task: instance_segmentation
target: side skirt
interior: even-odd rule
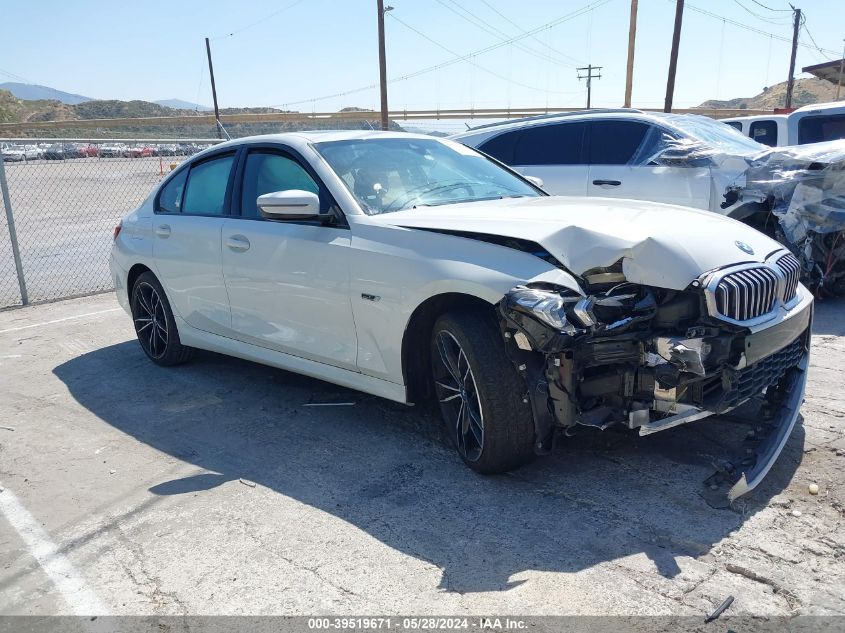
[[[286,370],[318,379],[404,404],[408,404],[406,386],[356,372],[269,349],[196,329],[186,323],[183,319],[175,315],[180,339],[182,343],[191,347],[207,350]]]

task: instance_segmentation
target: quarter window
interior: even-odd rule
[[[188,169],[183,169],[170,180],[164,187],[159,195],[158,210],[164,213],[180,213],[181,211],[184,188],[188,173]]]
[[[741,132],[742,132],[742,126],[741,122],[733,121],[723,121],[725,124]]]
[[[302,190],[314,193],[319,195],[319,187],[302,166],[291,158],[279,154],[271,153],[252,152],[248,154],[244,170],[243,185],[241,199],[241,214],[245,217],[260,217],[256,202],[258,197],[267,193],[289,190]]]
[[[182,210],[183,214],[204,215],[223,215],[226,211],[226,194],[235,155],[230,154],[205,161],[191,167],[188,177]]]
[[[593,121],[590,126],[589,163],[596,165],[625,165],[630,162],[643,140],[649,128],[647,124],[634,121],[608,120],[606,121]]]

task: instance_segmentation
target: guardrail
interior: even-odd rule
[[[200,114],[169,117],[149,117],[114,119],[84,119],[60,121],[35,121],[0,124],[0,134],[38,129],[97,128],[111,129],[129,126],[168,126],[207,125],[214,129],[215,123],[214,114]],[[507,107],[501,108],[433,109],[429,110],[391,110],[388,114],[389,119],[400,120],[511,119],[545,114],[583,111],[585,108],[559,107],[525,108]],[[378,112],[357,110],[337,112],[285,112],[222,114],[220,118],[223,124],[287,123],[334,122],[345,123],[377,120]],[[690,108],[686,109],[673,109],[673,113],[686,114],[697,114],[717,118],[772,114],[767,110]],[[663,110],[643,107],[642,111],[659,112]]]

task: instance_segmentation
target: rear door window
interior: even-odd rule
[[[772,120],[761,120],[752,122],[749,129],[749,136],[754,140],[760,143],[770,146],[777,146],[777,140],[778,130],[776,121]]]
[[[636,121],[616,120],[598,120],[590,122],[589,153],[589,163],[595,165],[626,165],[630,163],[644,139],[650,127],[648,124]]]
[[[585,164],[584,148],[587,129],[587,122],[569,122],[535,126],[519,131],[514,150],[514,165],[576,165]]]

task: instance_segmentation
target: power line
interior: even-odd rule
[[[829,60],[835,59],[824,53],[822,48],[818,46],[814,38],[810,32],[806,24],[806,16],[804,16],[801,25],[807,35],[812,43],[814,48],[820,53],[825,56]]]
[[[784,42],[791,43],[791,38],[786,37],[771,33],[755,27],[722,16],[687,3],[688,8],[696,12],[721,21],[723,20],[730,24],[746,30]],[[828,49],[819,48],[818,50],[827,54],[837,55],[838,51],[832,51]],[[815,49],[815,47],[805,44],[800,44],[806,48]]]
[[[612,1],[613,0],[597,0],[547,23],[541,25],[514,37],[483,48],[407,74],[387,80],[389,84],[407,80],[465,61],[469,59],[498,49],[547,29],[557,26],[565,22],[572,20]],[[361,87],[323,96],[295,101],[290,101],[266,107],[290,106],[312,103],[347,96],[376,88],[379,84],[370,84]]]
[[[209,38],[212,41],[228,37],[232,37],[241,33],[270,19],[283,12],[288,10],[305,1],[306,0],[293,0],[295,1],[245,26],[233,31]]]
[[[782,25],[786,24],[783,21],[785,16],[778,18],[768,17],[762,16],[754,12],[741,3],[739,0],[734,0],[735,3],[745,11],[754,17],[760,20],[776,25]]]
[[[442,0],[436,0],[439,4],[465,21],[493,36],[500,40],[509,38],[510,35],[469,11],[460,5],[451,2],[457,6],[453,7]],[[554,58],[547,54],[522,44],[515,44],[516,48],[545,61],[558,64],[563,64],[570,67],[572,66]]]
[[[542,41],[538,36],[530,35],[531,39],[560,56],[568,59],[576,63],[581,63],[581,60],[571,56],[553,47],[547,43]],[[499,16],[514,27],[520,33],[525,33],[525,29],[524,29],[492,5],[486,0],[481,0],[482,3]]]
[[[30,84],[34,83],[28,79],[19,75],[15,74],[0,68],[0,74],[8,77],[8,78],[24,82],[25,83]]]
[[[507,82],[528,89],[543,92],[554,92],[558,94],[568,94],[568,93],[556,91],[550,91],[546,89],[522,83],[511,79],[486,67],[479,64],[471,58],[466,61],[478,69]],[[389,17],[425,39],[431,43],[452,55],[459,55],[444,45],[438,42],[409,24],[392,14],[388,14]]]
[[[757,5],[770,11],[777,12],[791,12],[791,9],[775,9],[768,6],[762,3],[757,0],[751,0],[754,4],[758,4]]]

